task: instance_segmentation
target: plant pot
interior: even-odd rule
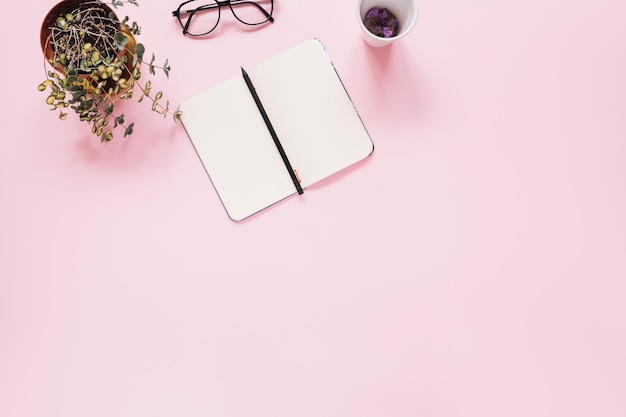
[[[51,9],[46,15],[42,23],[40,31],[40,43],[42,51],[47,62],[50,62],[55,56],[55,51],[50,42],[50,38],[52,34],[52,30],[56,25],[57,18],[65,15],[74,11],[82,5],[88,3],[90,7],[100,8],[105,16],[115,15],[115,22],[118,31],[122,32],[128,39],[128,42],[123,50],[118,52],[118,57],[122,57],[126,53],[127,61],[132,66],[136,44],[136,40],[133,34],[123,26],[112,8],[107,4],[100,2],[80,0],[62,0]],[[60,64],[55,64],[51,63],[55,70],[63,75],[67,75]],[[127,67],[124,77],[129,79],[133,68]]]
[[[140,102],[146,97],[152,104],[152,111],[164,116],[172,115],[176,123],[180,120],[181,111],[170,111],[169,102],[162,104],[163,93],[159,91],[152,96],[149,81],[140,84],[142,59],[146,49],[135,38],[140,29],[136,21],[128,25],[128,16],[121,21],[105,0],[63,0],[50,9],[43,20],[40,32],[40,44],[45,61],[45,78],[37,88],[41,92],[47,93],[46,102],[50,109],[59,112],[59,118],[64,121],[69,111],[73,110],[80,120],[89,124],[94,135],[98,136],[103,143],[113,139],[113,130],[122,127],[125,137],[133,133],[134,122],[127,121],[117,106],[119,102],[132,99],[136,87],[141,96],[135,101]],[[149,65],[152,75],[157,67],[168,76],[170,68],[167,59],[162,66],[153,65],[154,55]],[[136,4],[136,1],[124,2],[116,1],[111,4]]]

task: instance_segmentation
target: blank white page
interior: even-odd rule
[[[264,62],[248,71],[260,98],[282,144],[293,168],[298,172],[303,188],[316,182],[369,156],[373,151],[373,144],[328,55],[320,41],[316,39],[311,39]]]
[[[238,76],[181,103],[180,109],[183,113],[182,122],[230,218],[239,221],[296,192],[295,187],[260,114],[242,77]]]

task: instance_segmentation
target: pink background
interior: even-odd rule
[[[72,115],[60,122],[35,87],[45,78],[38,38],[41,20],[56,0],[2,5],[2,135],[0,139],[0,417],[166,416],[277,417],[625,416],[626,404],[626,3],[622,0],[420,1],[420,16],[415,31],[388,49],[372,50],[361,40],[352,1],[276,0],[275,23],[248,33],[226,12],[217,38],[185,39],[171,14],[177,1],[143,2],[120,10],[143,25],[141,40],[160,62],[168,57],[173,69],[169,81],[158,75],[152,82],[174,104],[312,36],[323,40],[376,145],[372,158],[238,225],[228,219],[182,127],[151,114],[147,104],[126,106],[126,115],[137,122],[134,136],[103,145]]]

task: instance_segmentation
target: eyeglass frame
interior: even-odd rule
[[[269,22],[274,23],[273,12],[273,0],[270,0],[271,8],[269,12],[259,4],[253,1],[243,0],[215,0],[213,3],[201,6],[191,10],[181,10],[182,7],[191,2],[197,0],[187,0],[180,4],[178,8],[174,11],[172,11],[172,16],[177,18],[183,30],[183,35],[196,36],[205,36],[213,32],[217,27],[220,21],[221,15],[221,8],[228,6],[235,18],[240,22],[249,26],[255,26]],[[196,12],[207,10],[217,8],[218,14],[215,24],[209,31],[201,34],[193,34],[188,31],[189,26],[193,17]],[[245,22],[239,18],[233,9],[233,6],[245,5],[248,4],[256,6],[268,19],[258,23],[249,23]],[[191,14],[184,25],[181,19],[181,14]]]

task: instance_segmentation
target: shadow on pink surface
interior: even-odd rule
[[[389,126],[414,124],[416,120],[422,120],[426,117],[427,103],[426,90],[427,80],[424,80],[419,68],[413,63],[410,54],[414,53],[409,42],[404,40],[383,48],[376,48],[370,47],[360,41],[358,46],[355,50],[350,70],[343,77],[351,85],[349,91],[355,100],[366,125],[371,120],[371,125],[380,125],[381,118]]]

